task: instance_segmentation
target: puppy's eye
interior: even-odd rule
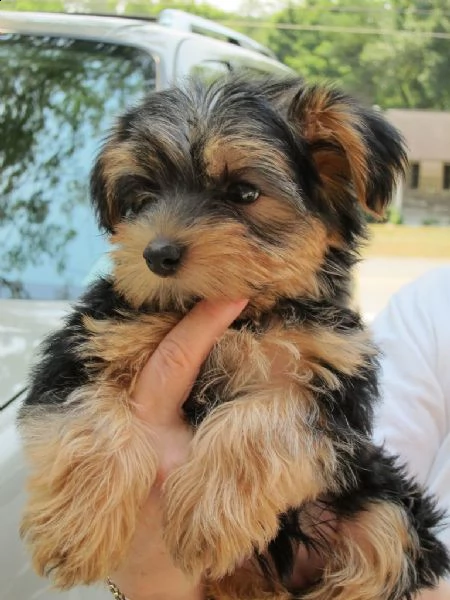
[[[143,211],[148,208],[154,203],[153,199],[147,197],[143,198],[139,198],[139,196],[130,198],[127,206],[124,209],[124,215],[129,218],[137,215]]]
[[[258,199],[260,195],[260,191],[252,185],[247,183],[242,182],[240,183],[231,184],[228,188],[227,193],[227,198],[233,202],[240,204],[250,204],[254,202]]]

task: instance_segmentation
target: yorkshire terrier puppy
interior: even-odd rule
[[[176,563],[194,576],[211,582],[211,596],[218,598],[301,598],[309,600],[401,600],[423,587],[432,587],[449,566],[448,556],[434,534],[441,517],[433,502],[371,438],[372,414],[377,395],[377,353],[359,316],[349,308],[350,273],[366,230],[363,209],[381,215],[406,164],[405,149],[399,133],[377,112],[365,109],[336,89],[307,85],[302,81],[230,77],[208,86],[198,83],[153,94],[121,117],[100,153],[92,174],[92,199],[100,224],[111,235],[113,267],[111,276],[97,280],[70,314],[64,327],[46,340],[18,421],[31,469],[22,533],[30,547],[36,568],[62,589],[103,579],[121,562],[135,530],[139,512],[159,467],[149,431],[134,411],[133,391],[139,372],[166,334],[199,299],[250,298],[249,306],[213,349],[184,408],[186,417],[195,432],[189,460],[172,474],[166,485],[165,539]],[[291,582],[295,558],[302,546],[320,553],[322,566],[319,579],[296,590]],[[324,506],[334,520],[333,541],[324,540],[319,508]]]

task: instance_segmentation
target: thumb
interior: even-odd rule
[[[201,301],[182,319],[162,341],[144,368],[137,384],[135,392],[135,398],[144,419],[148,419],[153,424],[169,425],[179,421],[179,412],[190,391],[202,364],[216,342],[247,305],[247,300],[233,301]]]

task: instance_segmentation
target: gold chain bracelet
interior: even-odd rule
[[[126,596],[122,593],[116,584],[109,578],[106,578],[106,583],[113,596],[116,600],[127,600]]]

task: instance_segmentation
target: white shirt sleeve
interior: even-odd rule
[[[376,441],[384,444],[392,452],[399,455],[402,461],[407,464],[409,471],[437,497],[441,506],[450,514],[450,288],[450,268],[446,267],[432,271],[403,289],[392,298],[388,306],[373,323],[374,338],[381,352],[381,391],[382,399],[376,415],[374,436]],[[443,541],[450,547],[450,528],[441,533]]]

